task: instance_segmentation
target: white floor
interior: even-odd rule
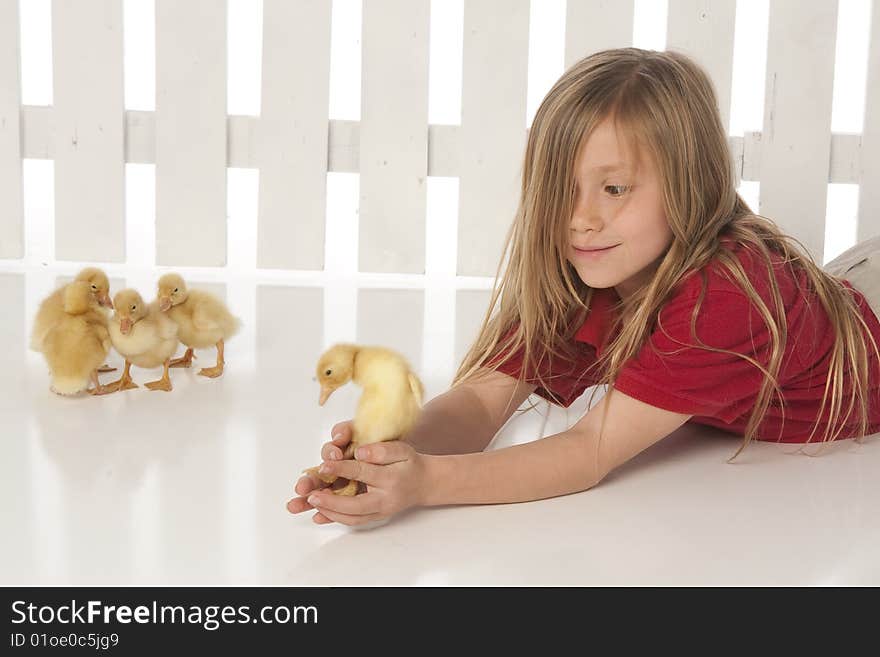
[[[478,284],[456,289],[454,281],[423,287],[409,279],[374,278],[359,289],[350,281],[305,276],[224,280],[215,274],[190,274],[190,280],[223,294],[246,328],[226,346],[227,371],[220,380],[207,380],[191,371],[173,370],[173,393],[139,390],[98,398],[65,399],[50,393],[43,357],[27,350],[27,336],[39,301],[67,272],[8,267],[0,272],[0,428],[2,432],[0,585],[250,584],[271,585],[880,585],[880,442],[875,437],[861,445],[846,440],[818,458],[796,454],[793,447],[754,443],[733,465],[725,463],[739,443],[733,435],[688,425],[627,464],[592,491],[529,504],[415,509],[369,531],[314,525],[309,514],[293,516],[284,509],[300,470],[315,463],[333,423],[351,416],[359,389],[350,384],[319,408],[313,370],[319,352],[334,341],[349,340],[396,347],[417,366],[431,398],[445,388],[484,311],[488,292]],[[568,411],[554,408],[545,424],[536,412],[513,418],[494,441],[495,448],[563,430],[586,410],[584,397]],[[110,269],[114,293],[129,284],[151,297],[156,274]],[[137,383],[158,378],[159,371],[132,370]],[[202,350],[197,365],[213,365],[214,353]]]

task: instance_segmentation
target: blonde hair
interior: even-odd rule
[[[463,359],[452,382],[453,387],[475,378],[481,368],[495,369],[521,351],[524,372],[534,372],[537,384],[551,390],[540,371],[545,361],[575,362],[578,354],[574,336],[589,312],[594,289],[583,283],[566,257],[576,192],[575,161],[580,148],[598,124],[609,117],[635,154],[645,148],[660,172],[664,207],[673,238],[651,281],[616,306],[619,332],[581,378],[589,376],[590,385],[611,385],[627,361],[636,355],[653,330],[663,304],[686,274],[705,267],[714,257],[759,310],[770,336],[769,362],[759,362],[744,354],[710,347],[696,339],[694,324],[705,293],[705,272],[701,270],[703,289],[691,318],[691,333],[701,349],[736,355],[758,368],[765,376],[742,442],[733,459],[755,438],[775,390],[784,411],[778,376],[787,338],[785,310],[773,272],[771,253],[781,256],[786,267],[803,269],[836,334],[821,408],[807,442],[813,441],[830,393],[831,411],[823,442],[837,439],[857,405],[860,437],[868,433],[868,338],[880,361],[880,352],[863,319],[852,291],[836,277],[824,272],[798,240],[783,234],[771,219],[754,214],[738,194],[732,159],[711,81],[699,66],[682,54],[625,48],[596,52],[570,67],[548,92],[535,116],[526,144],[519,205],[507,237],[486,314],[477,337]],[[753,249],[768,269],[772,298],[771,309],[763,302],[731,248],[720,240],[721,234]],[[832,433],[840,417],[846,376],[852,376],[853,390],[841,427]],[[509,257],[504,274],[500,273],[505,257]]]

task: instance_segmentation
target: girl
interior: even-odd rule
[[[612,470],[689,421],[725,429],[744,438],[735,458],[752,439],[806,443],[865,436],[880,431],[880,237],[858,245],[821,270],[798,241],[781,233],[771,220],[754,214],[736,192],[733,165],[711,82],[702,69],[681,54],[628,48],[594,53],[568,70],[548,93],[537,113],[527,140],[519,208],[507,239],[508,265],[493,293],[479,334],[460,366],[450,390],[427,403],[418,425],[404,440],[360,448],[354,460],[341,461],[341,449],[351,440],[351,422],[339,423],[322,451],[325,471],[367,483],[367,493],[348,498],[332,495],[316,478],[302,477],[287,507],[293,514],[315,508],[314,522],[356,525],[384,518],[416,505],[522,502],[582,491],[598,484]],[[606,395],[568,430],[534,442],[488,452],[482,451],[515,410],[533,393],[567,407],[590,386],[606,386]]]

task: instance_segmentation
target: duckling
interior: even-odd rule
[[[90,394],[101,395],[113,392],[112,388],[99,384],[98,369],[109,353],[111,341],[107,326],[107,317],[96,296],[91,283],[79,280],[69,284],[63,288],[61,314],[41,339],[41,350],[50,368],[52,380],[51,389],[58,394],[71,395],[87,389],[89,380],[95,385],[87,390]]]
[[[146,304],[139,293],[133,289],[126,289],[117,293],[114,298],[115,313],[109,324],[109,331],[114,348],[125,358],[124,372],[119,380],[107,385],[116,386],[116,390],[125,390],[139,387],[132,380],[129,373],[131,364],[146,368],[165,367],[162,379],[144,384],[148,389],[170,391],[172,387],[169,376],[169,361],[178,347],[177,324],[160,310],[157,302]]]
[[[42,352],[45,339],[50,329],[65,315],[64,308],[64,292],[67,286],[62,286],[45,298],[38,309],[31,334],[30,347],[33,351]],[[77,274],[74,280],[88,283],[91,294],[101,307],[112,309],[113,305],[109,295],[109,279],[101,269],[90,267],[82,270]],[[112,371],[116,369],[104,366],[99,371]]]
[[[421,411],[424,389],[420,380],[402,356],[387,348],[340,343],[332,346],[320,356],[316,369],[317,378],[321,386],[319,405],[323,406],[333,391],[352,380],[364,389],[359,401],[352,424],[353,436],[342,458],[352,458],[357,447],[372,443],[400,439],[414,426]],[[345,487],[334,491],[338,495],[356,495],[358,481],[349,481]],[[317,466],[303,471],[316,475],[326,483],[334,483],[336,476],[319,474]]]
[[[178,339],[188,347],[183,357],[170,361],[170,367],[191,367],[194,348],[217,347],[217,361],[214,367],[201,369],[198,374],[213,378],[218,377],[224,372],[224,341],[236,334],[240,326],[240,320],[231,314],[224,303],[213,295],[205,291],[188,289],[182,277],[174,272],[162,276],[159,281],[157,301],[161,311],[166,313],[178,326]]]

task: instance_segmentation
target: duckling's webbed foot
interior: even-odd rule
[[[191,367],[192,361],[197,356],[195,356],[192,348],[187,348],[186,352],[181,358],[177,358],[170,361],[169,367]]]
[[[356,480],[349,480],[347,484],[343,487],[338,489],[334,489],[333,492],[335,495],[346,496],[355,496],[358,492],[358,486],[359,482]]]
[[[164,364],[164,370],[162,378],[156,381],[150,382],[144,384],[148,389],[153,390],[171,391],[172,387],[169,376],[168,370],[170,366],[170,361],[166,360]]]
[[[87,389],[88,394],[95,396],[106,395],[115,392],[117,390],[112,384],[108,385],[101,385],[98,378],[98,371],[94,370],[90,377],[93,384],[92,388]]]
[[[202,368],[197,374],[211,378],[216,378],[222,375],[224,370],[224,366],[222,364],[217,366],[209,368]]]
[[[319,470],[320,466],[315,466],[310,468],[303,470],[303,473],[313,475],[325,483],[331,484],[337,480],[337,475],[320,473]]]
[[[206,377],[215,378],[221,376],[224,370],[224,366],[225,362],[224,357],[224,342],[221,338],[216,345],[217,351],[217,361],[215,366],[211,368],[204,368],[199,371],[198,374]]]
[[[107,388],[111,388],[111,392],[133,389],[140,387],[135,383],[134,383],[130,376],[130,362],[126,360],[124,370],[122,376],[117,380],[107,384]]]

